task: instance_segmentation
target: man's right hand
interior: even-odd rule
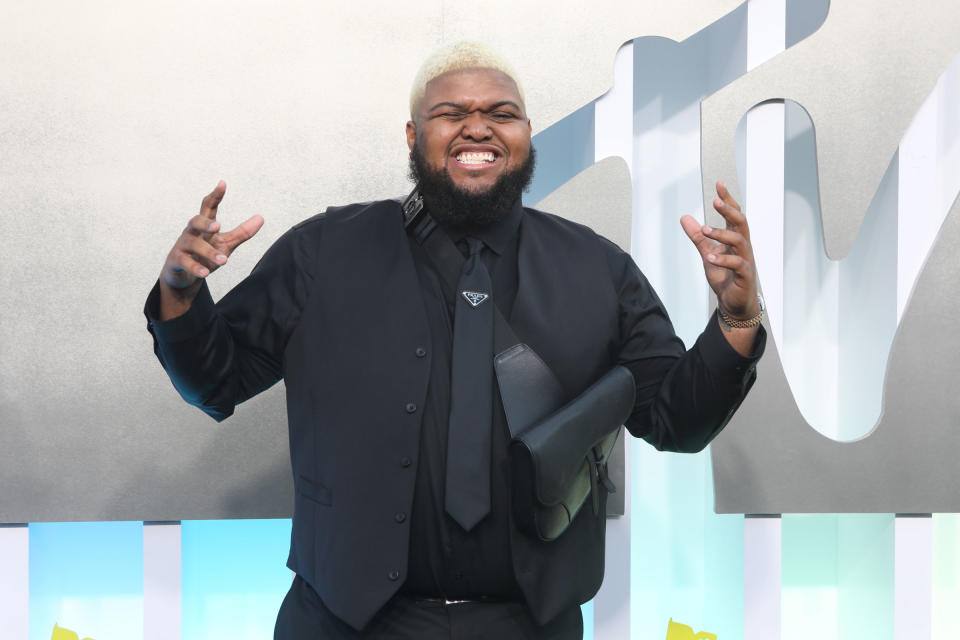
[[[235,248],[255,235],[263,225],[263,216],[255,215],[229,232],[220,232],[220,222],[216,220],[217,209],[225,194],[226,184],[221,180],[212,192],[203,199],[199,214],[192,218],[167,256],[160,278],[161,299],[160,320],[167,320],[180,315],[187,311],[200,288],[201,280],[225,263]]]

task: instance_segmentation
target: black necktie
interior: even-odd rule
[[[492,394],[493,306],[491,280],[480,254],[485,245],[482,240],[468,237],[469,255],[462,269],[458,285],[454,327],[451,398],[448,437],[445,505],[447,512],[468,532],[490,511],[490,459],[492,420]]]

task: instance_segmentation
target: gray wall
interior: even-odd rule
[[[230,185],[220,216],[227,227],[257,212],[267,218],[264,229],[209,281],[216,299],[246,274],[269,244],[291,225],[329,205],[398,195],[407,189],[404,129],[409,83],[421,60],[439,44],[480,34],[515,62],[525,85],[535,129],[539,133],[605,92],[611,84],[613,55],[624,41],[645,33],[683,39],[737,6],[741,0],[681,0],[666,7],[655,1],[555,2],[548,22],[536,6],[496,0],[482,11],[450,1],[393,4],[380,2],[252,4],[178,1],[156,4],[48,1],[5,4],[1,21],[3,90],[0,94],[0,215],[5,233],[0,264],[0,289],[5,295],[0,330],[0,522],[80,520],[157,520],[288,515],[290,490],[282,388],[275,388],[241,407],[232,419],[218,425],[181,401],[153,357],[140,307],[172,242],[220,177]]]

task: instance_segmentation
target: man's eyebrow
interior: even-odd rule
[[[463,105],[457,103],[445,101],[446,102],[440,102],[436,104],[429,109],[430,112],[442,107],[450,107],[455,109],[462,110],[465,108]]]
[[[522,111],[521,107],[516,103],[512,101],[505,100],[495,103],[489,107],[489,110],[494,110],[504,106],[510,106],[514,108],[519,111]]]
[[[437,109],[443,107],[453,108],[461,111],[467,108],[463,105],[458,103],[448,101],[444,101],[435,104],[430,108],[428,112],[432,112]],[[485,110],[490,111],[506,106],[510,106],[522,112],[521,108],[517,103],[507,100],[494,103]]]

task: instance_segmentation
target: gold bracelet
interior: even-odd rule
[[[760,305],[760,312],[752,318],[745,320],[738,320],[731,317],[718,305],[717,309],[719,320],[729,328],[751,328],[760,325],[765,315],[765,303],[763,297],[758,294],[757,299]]]

